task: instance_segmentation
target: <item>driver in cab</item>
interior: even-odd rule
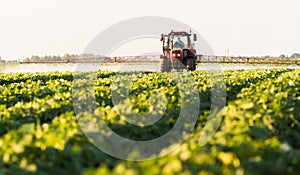
[[[174,48],[180,48],[180,49],[184,47],[185,45],[183,41],[182,42],[179,36],[177,39],[177,40],[174,45]]]

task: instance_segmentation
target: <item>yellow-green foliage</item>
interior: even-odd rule
[[[151,160],[139,162],[120,160],[104,153],[91,144],[82,132],[75,117],[72,100],[72,85],[73,77],[71,73],[0,74],[0,174],[83,174],[87,175],[118,174],[150,174],[184,174],[188,175],[201,174],[296,174],[300,172],[300,76],[300,70],[280,69],[268,69],[246,70],[224,71],[225,76],[227,99],[226,111],[221,125],[215,135],[203,148],[198,145],[199,136],[208,116],[210,108],[211,84],[209,77],[202,71],[191,72],[200,95],[200,108],[198,121],[192,134],[181,145],[178,149],[163,157]],[[129,139],[140,140],[148,140],[156,138],[168,132],[176,122],[180,109],[181,98],[175,81],[164,73],[138,73],[130,90],[130,99],[133,111],[137,113],[153,112],[147,100],[154,92],[163,92],[166,97],[166,109],[163,119],[151,127],[135,127],[129,124],[113,110],[111,87],[116,75],[128,76],[128,74],[109,72],[98,72],[95,84],[95,94],[99,112],[108,125],[118,134]]]

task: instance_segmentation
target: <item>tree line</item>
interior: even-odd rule
[[[73,54],[66,54],[62,56],[58,55],[47,55],[43,56],[33,55],[31,57],[27,57],[23,60],[26,61],[46,61],[44,60],[50,61],[48,60],[54,61],[58,61],[72,59],[73,59],[89,58],[90,59],[101,58],[101,56],[90,54],[79,54],[81,55]]]
[[[58,61],[72,59],[83,59],[81,58],[89,59],[93,59],[102,58],[102,57],[98,55],[88,54],[79,54],[81,55],[75,54],[64,54],[63,56],[57,55],[48,55],[42,56],[34,55],[29,58],[30,57],[27,57],[23,60],[26,61],[40,61],[49,60]],[[277,57],[281,59],[287,59],[285,60],[292,59],[300,59],[300,54],[298,53],[294,53],[290,56],[286,56],[288,55],[283,54]],[[274,58],[274,56],[266,55],[267,56],[253,57],[249,57],[253,59],[258,58]]]
[[[272,56],[268,55],[264,56],[256,56],[254,57],[255,56],[249,57],[253,59],[258,58],[272,58],[276,57],[283,60],[291,60],[300,59],[300,54],[298,53],[294,53],[290,56],[283,54],[282,54],[278,56]]]

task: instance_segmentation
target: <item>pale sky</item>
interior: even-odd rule
[[[196,29],[202,36],[209,43],[216,55],[224,55],[226,49],[230,49],[230,55],[276,55],[285,54],[289,55],[295,52],[300,52],[300,0],[187,0],[183,1],[175,0],[152,0],[148,1],[142,0],[84,0],[86,1],[67,0],[0,0],[0,55],[2,59],[20,59],[34,55],[62,55],[66,53],[77,54],[81,54],[86,47],[93,38],[102,31],[114,24],[131,18],[145,16],[159,16],[171,18],[182,22]]]

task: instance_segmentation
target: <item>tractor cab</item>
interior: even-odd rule
[[[173,46],[174,50],[175,48],[179,49],[177,48],[181,49],[188,46],[185,44],[188,43],[187,37],[182,37],[178,36],[175,40],[176,41],[172,43],[174,43]]]
[[[170,33],[166,35],[162,34],[161,36],[161,40],[163,43],[163,55],[162,59],[166,60],[162,61],[161,70],[162,72],[171,70],[173,68],[177,70],[181,70],[186,68],[189,70],[195,70],[196,68],[196,51],[194,48],[194,43],[197,39],[197,38],[196,34],[193,34],[193,43],[191,39],[192,34],[184,31],[176,31],[178,32],[171,31]],[[167,65],[170,64],[170,66]]]

